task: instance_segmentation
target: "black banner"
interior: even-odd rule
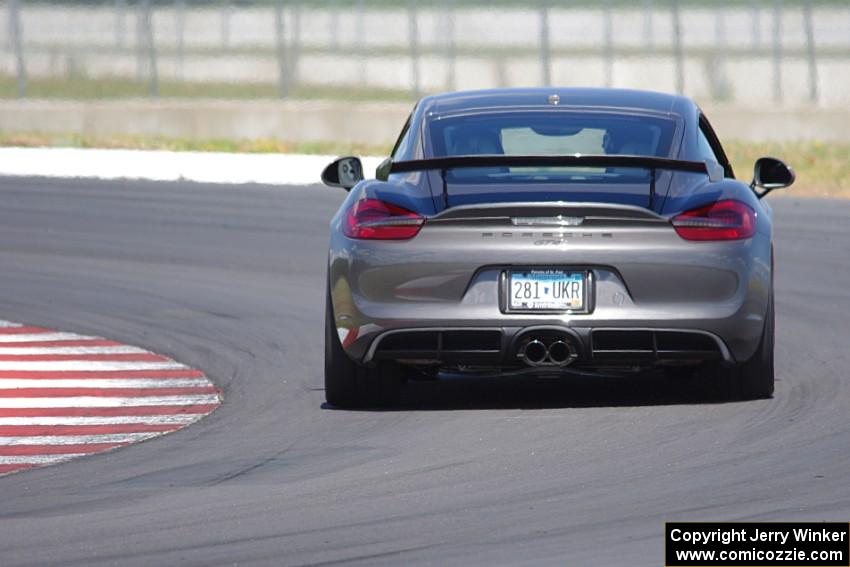
[[[672,522],[665,524],[665,566],[670,567],[700,567],[704,566],[753,567],[793,566],[800,567],[850,567],[850,523],[804,522],[722,523]]]

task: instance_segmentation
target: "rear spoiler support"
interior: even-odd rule
[[[448,188],[447,179],[448,169],[443,167],[440,171],[442,186],[442,195],[445,209],[449,208]]]
[[[477,155],[444,157],[392,162],[388,173],[400,173],[430,170],[440,170],[444,207],[449,208],[447,174],[449,169],[460,168],[505,167],[613,167],[647,169],[650,173],[649,198],[648,208],[652,208],[655,200],[657,169],[708,174],[714,182],[713,168],[706,162],[681,160],[649,156],[625,155],[574,155]]]
[[[652,209],[654,204],[656,189],[656,168],[649,168],[650,175],[649,194],[648,204],[647,208]]]

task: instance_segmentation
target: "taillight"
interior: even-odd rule
[[[346,236],[357,239],[395,240],[410,239],[417,235],[425,221],[424,217],[406,209],[377,199],[363,199],[354,203],[345,215],[343,231]]]
[[[733,200],[721,200],[709,205],[693,209],[680,214],[673,218],[671,222],[679,236],[687,240],[700,241],[716,241],[745,239],[753,236],[756,229],[756,214],[752,208],[742,202]]]

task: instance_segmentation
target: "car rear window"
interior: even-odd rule
[[[675,120],[656,116],[567,111],[539,112],[500,112],[438,118],[429,123],[434,157],[473,155],[563,155],[586,154],[630,155],[665,157],[670,155],[676,124]],[[449,172],[453,181],[469,180],[476,182],[516,180],[567,181],[572,180],[609,182],[628,181],[632,182],[647,175],[646,171],[627,168],[494,167],[490,168],[458,169]]]

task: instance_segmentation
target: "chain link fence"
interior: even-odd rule
[[[373,0],[268,1],[264,2],[115,0],[68,3],[7,1],[2,6],[3,56],[0,60],[0,92],[4,97],[101,98],[129,97],[284,98],[337,97],[362,100],[408,100],[433,91],[511,86],[617,86],[680,92],[704,100],[735,103],[840,106],[850,102],[850,2],[771,0],[699,3],[686,1],[638,0],[631,2],[496,2]]]

